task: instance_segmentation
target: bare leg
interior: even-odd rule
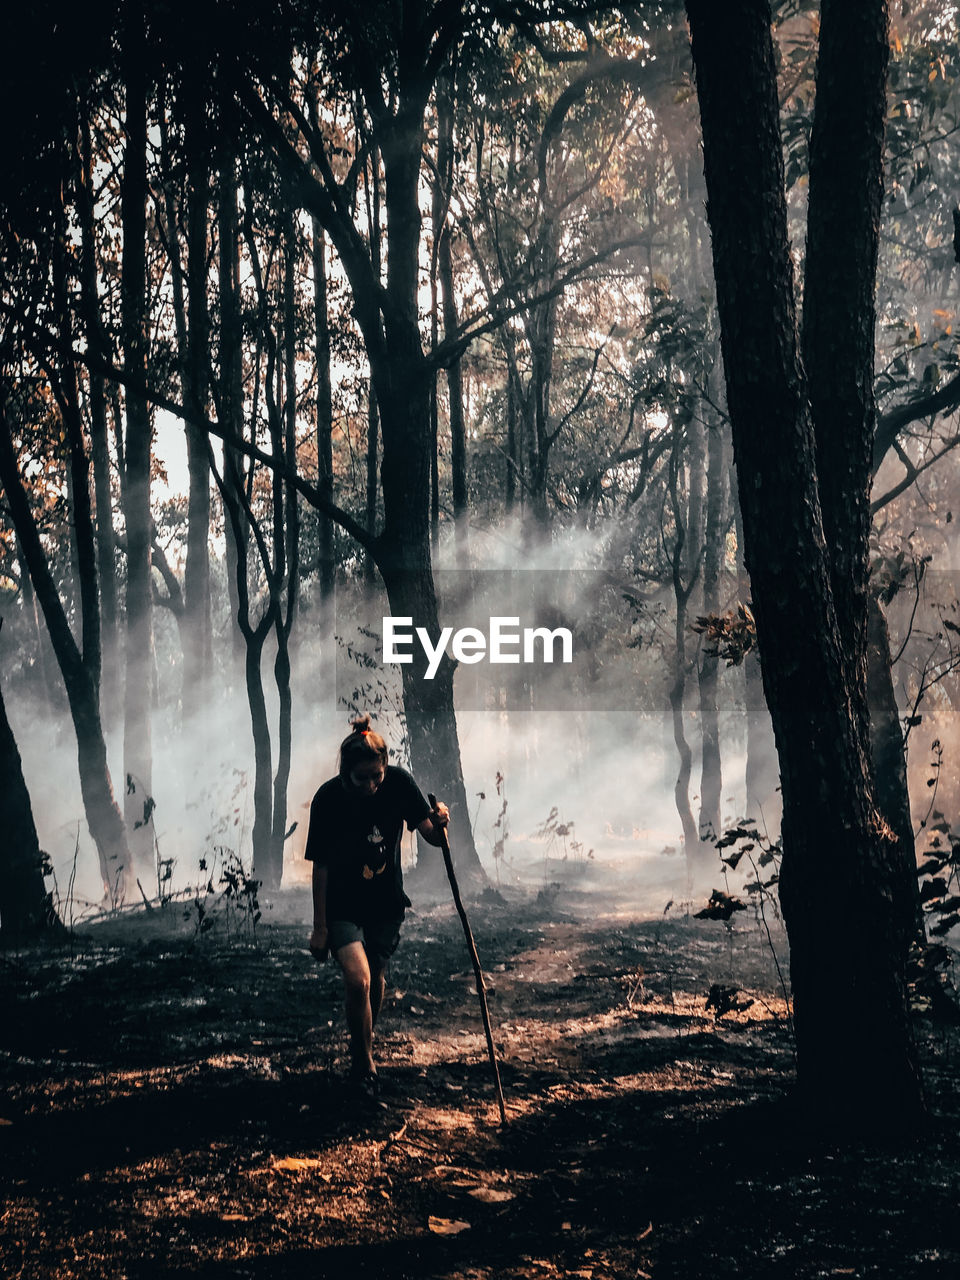
[[[372,1022],[374,1028],[382,1005],[385,991],[385,980],[386,966],[385,961],[380,957],[367,955],[370,972],[370,1002]]]
[[[372,1055],[372,1038],[374,1017],[372,1005],[374,1001],[378,1012],[383,993],[383,972],[379,969],[376,990],[371,989],[371,970],[363,944],[354,941],[339,949],[335,954],[344,978],[346,1020],[350,1037],[353,1072],[360,1074],[376,1073]]]

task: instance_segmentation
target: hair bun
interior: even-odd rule
[[[365,734],[369,732],[371,723],[369,715],[365,715],[351,722],[351,727],[354,734],[361,735]]]

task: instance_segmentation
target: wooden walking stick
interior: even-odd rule
[[[492,1034],[486,998],[484,979],[472,931],[462,901],[454,869],[445,827],[438,824],[437,828],[440,836],[440,846],[455,905],[463,928],[476,979],[476,987],[479,999],[488,1052],[496,1087],[501,1123],[506,1124],[506,1114],[498,1064]],[[437,808],[437,798],[428,792],[428,800],[436,814]]]

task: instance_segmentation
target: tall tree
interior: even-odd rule
[[[721,827],[722,768],[718,698],[718,682],[719,660],[716,652],[706,651],[701,654],[699,673],[699,693],[701,736],[702,741],[699,825],[701,839],[720,834]],[[725,534],[725,502],[724,439],[721,424],[714,415],[707,426],[708,451],[703,558],[703,610],[707,616],[720,610],[720,585]]]
[[[191,415],[185,425],[188,462],[188,529],[183,591],[184,607],[184,648],[183,708],[206,706],[212,665],[210,562],[211,483],[206,432],[196,424],[207,410],[209,323],[207,293],[209,191],[210,187],[210,125],[204,87],[209,81],[188,60],[182,91],[184,105],[187,185],[187,263],[188,331],[182,363],[183,396]]]
[[[106,899],[112,903],[125,895],[132,868],[124,821],[114,797],[100,715],[99,690],[101,657],[97,629],[92,625],[94,606],[87,606],[88,627],[82,652],[74,639],[21,479],[5,394],[0,406],[0,478],[10,511],[64,681],[76,735],[81,792],[89,829],[97,848]],[[81,449],[74,460],[73,474],[78,483],[77,494],[80,510],[87,481],[85,459]]]
[[[877,810],[873,795],[864,682],[865,599],[858,572],[866,554],[861,477],[866,475],[858,437],[841,442],[848,457],[841,476],[827,480],[831,544],[824,535],[812,398],[800,355],[785,199],[775,55],[767,0],[747,0],[734,7],[687,0],[701,119],[722,347],[763,676],[780,758],[784,808],[781,900],[789,935],[800,1082],[817,1113],[831,1124],[872,1124],[898,1099],[898,1121],[909,1123],[922,1106],[906,1001],[905,970],[911,931],[906,929],[895,837]],[[861,216],[831,200],[832,185],[843,181],[834,163],[821,166],[814,223],[845,239],[848,257],[836,284],[850,305],[872,303],[876,263],[874,229],[882,169],[883,95],[887,40],[886,5],[877,0],[852,12],[829,0],[821,11],[820,56],[823,93],[816,107],[821,137],[838,129],[853,152],[854,198],[870,211],[849,236],[837,221]],[[844,371],[844,384],[854,432],[872,383],[872,345],[858,343],[858,364]],[[816,234],[808,247],[807,278],[828,268]],[[834,91],[841,72],[859,87],[850,96]],[[796,608],[804,609],[805,625],[797,626]]]
[[[152,432],[151,409],[141,388],[146,381],[148,348],[147,323],[147,88],[146,43],[143,8],[136,0],[126,0],[123,12],[123,68],[125,91],[125,138],[121,192],[122,248],[122,344],[125,368],[134,381],[125,391],[124,475],[122,493],[126,540],[126,610],[124,728],[125,815],[134,845],[132,850],[138,875],[152,866],[152,742],[153,640],[151,568],[152,521],[150,503]]]
[[[440,631],[430,549],[430,394],[434,372],[421,343],[418,302],[421,223],[419,196],[426,109],[436,76],[458,30],[453,13],[419,0],[407,0],[400,7],[382,6],[375,24],[368,15],[341,8],[328,16],[327,55],[357,100],[372,138],[342,180],[336,174],[343,169],[331,153],[331,141],[308,120],[310,96],[291,92],[288,79],[273,82],[268,106],[257,88],[248,82],[237,84],[242,104],[304,207],[325,230],[336,250],[352,290],[355,317],[363,337],[378,409],[383,451],[381,473],[384,525],[370,546],[394,615],[411,617],[435,638]],[[433,680],[425,680],[426,659],[418,649],[411,664],[401,667],[413,770],[450,802],[453,841],[466,873],[481,876],[468,815],[453,703],[453,661],[445,656]],[[356,185],[372,144],[382,160],[386,234],[386,280],[381,284],[372,227],[366,244],[354,219]],[[273,113],[274,102],[296,124],[310,155],[305,160]]]
[[[101,638],[104,668],[111,673],[120,671],[119,620],[116,561],[116,539],[113,521],[113,506],[106,389],[103,377],[95,368],[87,372],[91,443],[96,511],[96,541],[101,617]],[[76,208],[80,234],[79,252],[81,305],[88,345],[104,360],[109,356],[109,341],[103,324],[99,300],[93,157],[89,102],[79,102],[79,134]],[[100,688],[104,717],[108,725],[117,722],[122,701],[120,682],[112,677]]]

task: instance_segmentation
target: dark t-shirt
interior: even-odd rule
[[[358,796],[347,790],[338,775],[322,785],[312,801],[305,858],[328,868],[327,897],[327,920],[346,919],[360,924],[375,919],[402,919],[404,908],[401,863],[401,842],[404,821],[411,830],[431,814],[431,808],[411,775],[399,766],[387,766],[383,783],[373,795]]]

